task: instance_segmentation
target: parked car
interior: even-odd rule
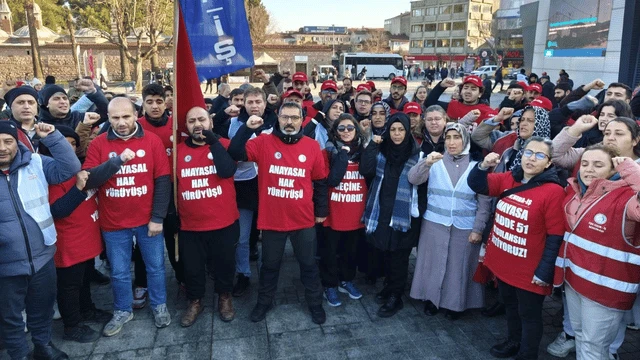
[[[486,74],[487,78],[493,78],[496,70],[497,70],[498,66],[496,65],[484,65],[486,66],[482,66],[475,70],[470,73],[473,75],[481,76],[482,74]]]
[[[319,81],[322,82],[329,79],[336,80],[336,75],[332,72],[334,72],[334,67],[331,65],[321,65],[318,71]]]
[[[507,72],[507,74],[505,76],[505,78],[510,79],[514,79],[514,81],[517,77],[517,74],[520,73],[520,68],[509,68],[505,69]]]

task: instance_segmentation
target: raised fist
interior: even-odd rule
[[[76,174],[76,186],[79,190],[83,190],[85,187],[90,173],[84,170],[81,171]]]
[[[52,125],[44,123],[39,123],[35,125],[35,129],[36,133],[40,138],[44,138],[55,131],[55,127]]]
[[[507,107],[503,107],[496,116],[495,118],[496,122],[502,122],[506,120],[512,116],[514,112],[514,108]]]
[[[598,119],[591,115],[581,115],[576,121],[568,130],[570,135],[577,137],[581,136],[585,132],[595,127],[598,123]]]
[[[259,81],[260,81],[266,84],[269,82],[269,78],[268,77],[263,69],[258,69],[254,72],[254,76],[258,82]]]
[[[499,164],[500,160],[500,155],[494,152],[492,152],[487,155],[484,159],[481,165],[481,167],[487,169],[493,167],[494,167]]]
[[[383,141],[381,136],[379,135],[375,135],[373,136],[371,141],[372,141],[377,144],[381,144],[382,142]]]
[[[236,117],[238,116],[240,112],[240,108],[235,105],[231,105],[223,111],[231,117]]]
[[[126,164],[129,161],[133,160],[136,157],[135,152],[128,148],[124,150],[120,155],[121,160]]]
[[[264,121],[261,117],[254,115],[253,115],[247,120],[246,125],[247,127],[253,130],[255,130],[259,128],[259,127],[263,125]]]
[[[95,92],[96,90],[95,85],[91,79],[84,79],[84,78],[77,81],[76,85],[76,89],[86,94],[91,94]]]
[[[269,94],[267,98],[267,102],[272,105],[277,103],[278,101],[278,96],[274,94]]]
[[[450,78],[447,78],[441,81],[440,85],[445,88],[455,87],[456,85],[456,81]]]
[[[101,118],[99,114],[94,112],[86,112],[84,116],[84,119],[82,123],[86,125],[93,125],[101,119],[99,118]]]
[[[476,109],[469,111],[465,116],[464,116],[457,121],[464,126],[468,126],[472,124],[478,119],[481,114],[480,110]]]
[[[443,158],[443,155],[439,153],[434,151],[435,152],[432,152],[427,156],[425,160],[427,165],[430,167]]]

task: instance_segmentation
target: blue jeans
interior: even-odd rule
[[[249,278],[251,274],[249,258],[250,250],[250,239],[252,223],[254,212],[251,210],[243,209],[239,209],[240,216],[239,220],[240,228],[240,235],[235,254],[236,260],[236,273],[241,274]]]
[[[164,261],[164,241],[162,233],[153,237],[148,237],[148,225],[143,225],[139,227],[115,231],[103,231],[103,236],[105,243],[108,258],[111,264],[111,279],[114,302],[114,310],[119,310],[132,312],[133,295],[130,268],[134,235],[146,266],[149,301],[153,308],[166,302],[165,266]]]

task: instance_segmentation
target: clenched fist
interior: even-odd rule
[[[240,108],[237,106],[235,105],[231,105],[225,109],[224,112],[231,117],[236,117],[238,116],[240,112]]]
[[[86,112],[83,119],[82,123],[86,125],[93,125],[100,120],[100,116],[98,113],[92,112]]]
[[[247,120],[246,125],[249,129],[255,130],[257,129],[264,124],[264,120],[260,117],[255,115],[253,115]]]
[[[135,152],[128,148],[127,148],[120,154],[120,158],[125,164],[129,161],[133,160],[134,159],[136,155]]]
[[[450,78],[447,78],[441,81],[440,86],[445,87],[443,88],[448,88],[456,86],[456,81]]]
[[[55,127],[52,125],[44,123],[39,123],[35,125],[35,129],[36,133],[40,138],[44,138],[55,131]]]
[[[591,115],[583,115],[578,118],[574,124],[568,129],[569,134],[575,137],[579,137],[585,132],[595,127],[598,123],[598,119]]]
[[[76,176],[77,178],[76,183],[76,187],[80,190],[82,191],[85,187],[90,173],[85,170],[81,170],[83,171],[78,172]]]
[[[91,79],[84,79],[84,78],[77,81],[76,85],[76,89],[86,94],[91,94],[96,92],[96,90],[95,85]]]
[[[484,159],[481,165],[482,168],[486,169],[494,167],[499,164],[500,160],[500,155],[494,152],[492,152],[487,155]]]

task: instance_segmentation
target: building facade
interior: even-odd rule
[[[399,15],[389,19],[384,19],[384,30],[392,35],[404,35],[409,36],[410,30],[411,12],[406,12]]]
[[[576,4],[578,0],[545,0],[526,4],[521,7],[525,58],[531,57],[532,71],[538,73],[547,72],[555,82],[560,70],[564,69],[577,86],[587,83],[598,77],[606,83],[622,82],[634,88],[640,84],[640,3],[636,0],[580,0],[583,10],[579,12],[564,11],[567,1]]]
[[[424,66],[435,65],[458,66],[470,56],[476,56],[479,49],[488,41],[493,41],[492,28],[493,14],[500,3],[495,0],[422,0],[411,2],[410,50],[407,59]]]

